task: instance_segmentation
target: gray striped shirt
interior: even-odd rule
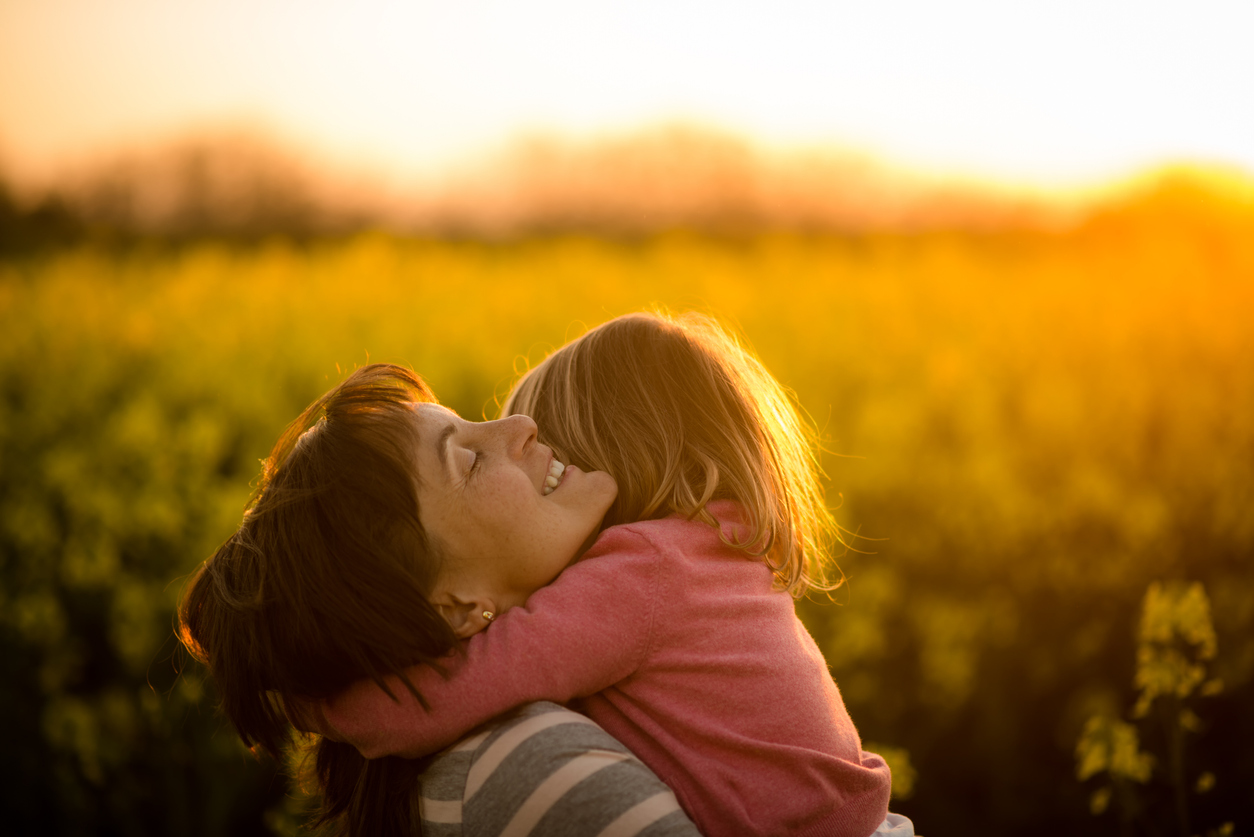
[[[681,809],[672,791],[621,744],[588,718],[549,702],[532,703],[491,722],[435,757],[421,779],[419,804],[424,834],[433,837],[679,837],[699,837],[698,831]]]

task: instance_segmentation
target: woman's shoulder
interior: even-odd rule
[[[524,706],[484,726],[437,756],[423,775],[421,809],[425,833],[433,835],[494,835],[504,832],[507,826],[518,833],[540,835],[560,833],[597,833],[623,816],[623,825],[638,824],[623,834],[693,835],[697,833],[666,786],[614,738],[584,716],[553,703],[539,702]],[[520,828],[523,819],[531,821],[528,828]]]

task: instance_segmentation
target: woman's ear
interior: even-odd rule
[[[496,616],[496,609],[493,603],[485,599],[463,599],[455,595],[446,593],[433,600],[433,604],[453,629],[455,635],[462,639],[468,638],[486,628]]]

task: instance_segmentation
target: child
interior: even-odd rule
[[[708,318],[632,315],[605,323],[551,355],[518,383],[503,410],[532,416],[560,460],[614,475],[620,488],[598,539],[577,563],[469,641],[445,680],[428,666],[406,671],[430,707],[426,712],[404,688],[393,688],[397,701],[366,680],[321,704],[323,733],[354,744],[368,758],[392,754],[417,757],[446,746],[480,723],[523,703],[543,699],[570,702],[630,748],[667,783],[704,834],[826,834],[868,837],[886,820],[891,775],[883,759],[861,750],[859,737],[816,645],[795,615],[791,596],[824,585],[824,560],[835,526],[823,504],[812,447],[792,403],[764,367]]]

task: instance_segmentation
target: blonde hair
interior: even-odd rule
[[[829,554],[840,541],[839,529],[824,501],[816,452],[818,438],[785,390],[756,358],[713,318],[692,312],[676,317],[664,314],[638,313],[612,319],[552,353],[516,383],[501,409],[502,415],[522,413],[536,419],[542,439],[566,462],[587,469],[608,471],[618,481],[618,497],[605,518],[605,526],[679,514],[718,526],[706,507],[711,500],[738,500],[747,515],[748,534],[737,540],[722,532],[724,543],[763,560],[773,569],[777,586],[799,597],[809,589],[832,590],[844,580]]]

